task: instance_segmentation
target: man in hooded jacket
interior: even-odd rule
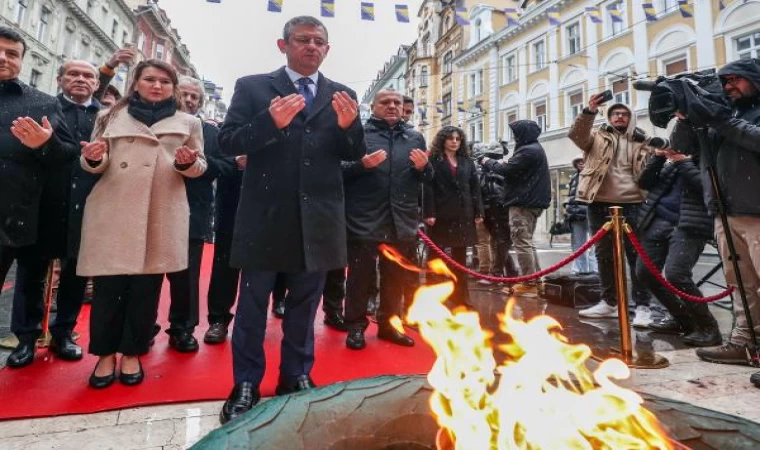
[[[638,217],[638,209],[645,196],[637,182],[646,165],[651,149],[647,144],[648,136],[636,126],[635,115],[629,107],[618,102],[607,109],[607,122],[599,127],[593,127],[599,108],[604,103],[602,93],[591,97],[589,105],[577,116],[568,136],[584,153],[586,167],[580,172],[575,200],[588,204],[587,215],[590,233],[595,234],[608,219],[610,206],[621,206],[627,223],[635,228]],[[614,280],[612,238],[608,237],[599,242],[595,248],[601,284],[601,301],[596,305],[578,312],[582,318],[616,318],[618,314]],[[633,326],[646,327],[652,322],[649,306],[650,294],[640,284],[635,274],[636,254],[632,244],[626,239],[625,249],[629,267],[636,313]]]
[[[709,126],[712,146],[702,150],[701,162],[703,168],[708,164],[713,164],[721,189],[721,194],[737,254],[744,288],[755,331],[760,334],[760,193],[756,181],[760,175],[760,148],[757,144],[760,139],[760,59],[742,59],[725,66],[717,72],[732,106],[721,105],[700,97],[690,103],[684,117],[694,126]],[[712,362],[734,364],[747,364],[747,347],[751,345],[745,310],[739,295],[734,295],[735,325],[725,346],[708,349],[698,349],[697,354],[701,359]],[[709,209],[716,216],[715,228],[727,284],[739,289],[726,242],[725,231],[720,217],[716,214],[717,206],[712,194],[707,197]],[[760,386],[760,371],[750,378],[754,384]],[[711,186],[705,185],[705,192],[711,193]],[[690,126],[677,129],[691,130]]]
[[[519,120],[509,124],[515,139],[515,150],[513,156],[505,163],[487,158],[482,158],[481,163],[490,170],[503,176],[505,197],[504,204],[509,207],[509,224],[512,241],[516,252],[520,275],[528,275],[540,270],[539,261],[533,242],[533,238],[538,218],[551,203],[551,182],[546,154],[538,139],[542,130],[536,122],[528,120]],[[534,281],[513,286],[514,294],[533,297],[537,296],[537,288]]]

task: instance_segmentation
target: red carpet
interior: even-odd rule
[[[82,361],[68,362],[59,360],[45,349],[39,350],[34,364],[22,369],[3,369],[0,373],[0,420],[70,414],[90,413],[138,406],[207,400],[218,400],[226,398],[232,385],[231,346],[229,341],[225,344],[212,346],[201,343],[199,352],[192,354],[182,354],[168,348],[168,336],[162,331],[150,353],[141,359],[147,377],[141,385],[127,388],[117,383],[104,390],[94,390],[88,386],[87,381],[96,363],[95,356],[86,354]],[[374,326],[367,331],[367,349],[353,352],[345,347],[345,334],[326,328],[318,316],[316,330],[316,362],[311,376],[318,385],[385,374],[411,374],[428,372],[434,360],[433,351],[419,339],[416,347],[406,348],[376,340]],[[278,319],[272,317],[269,321],[266,345],[267,371],[261,387],[263,396],[272,396],[277,381],[279,361],[279,344],[282,334]],[[206,246],[201,283],[201,323],[195,334],[200,341],[206,329],[205,297],[212,260],[213,246]],[[89,306],[84,306],[77,329],[81,336],[79,343],[86,351],[88,342]],[[159,319],[165,330],[168,316],[168,286],[164,284]],[[414,332],[409,332],[413,337],[419,338]]]

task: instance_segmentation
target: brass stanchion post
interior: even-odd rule
[[[625,222],[625,218],[622,207],[615,206],[610,208],[613,245],[613,263],[618,309],[618,321],[620,329],[620,348],[601,349],[594,352],[594,359],[600,360],[612,357],[619,358],[630,367],[637,368],[664,368],[670,366],[667,359],[655,353],[649,342],[638,342],[634,346],[632,338],[628,310],[628,295],[626,271],[625,234],[630,228]]]
[[[49,328],[53,289],[53,283],[55,267],[55,260],[51,260],[49,264],[46,279],[43,308],[44,308],[44,313],[42,321],[42,334],[40,338],[37,342],[37,346],[41,348],[48,347],[51,341],[51,334]]]

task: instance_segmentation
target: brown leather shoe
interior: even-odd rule
[[[751,349],[744,345],[740,345],[730,342],[720,347],[704,348],[696,350],[696,355],[701,359],[708,362],[725,364],[744,365],[749,365],[749,354],[751,354]]]

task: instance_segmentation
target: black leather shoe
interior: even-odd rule
[[[379,327],[378,334],[378,339],[386,340],[398,345],[405,346],[409,347],[414,346],[415,342],[412,338],[398,331],[394,328],[389,326]]]
[[[224,404],[220,414],[220,423],[224,424],[242,415],[251,409],[254,405],[258,403],[260,399],[260,393],[258,389],[254,387],[252,383],[248,382],[243,382],[235,385]]]
[[[176,350],[180,352],[195,352],[199,350],[199,345],[195,337],[189,332],[184,331],[182,332],[176,332],[176,334],[170,335],[169,342],[169,346]]]
[[[283,318],[285,314],[285,304],[284,300],[282,301],[277,301],[273,302],[272,308],[272,312],[275,317],[279,319]]]
[[[89,385],[96,389],[102,389],[107,387],[114,383],[116,376],[116,365],[114,361],[113,370],[111,374],[104,376],[96,376],[95,372],[97,368],[97,363],[89,379]]]
[[[131,374],[125,374],[124,372],[120,372],[119,377],[120,382],[125,385],[130,386],[134,386],[140,384],[144,379],[144,372],[141,363],[138,358],[138,372]]]
[[[699,329],[682,337],[682,342],[687,345],[697,347],[708,347],[717,346],[722,344],[722,336],[719,329],[717,327],[711,328]]]
[[[658,322],[653,322],[648,326],[652,331],[663,334],[670,334],[674,335],[687,334],[693,330],[688,329],[680,324],[679,322],[672,318],[669,318]]]
[[[53,339],[50,344],[50,349],[59,356],[63,360],[73,361],[82,359],[83,355],[81,347],[75,343],[70,335],[67,335],[58,339]]]
[[[36,349],[36,341],[20,341],[18,345],[9,356],[7,360],[7,366],[15,368],[21,368],[29,365],[34,361]]]
[[[211,323],[208,330],[206,332],[203,339],[206,344],[219,344],[225,342],[228,332],[228,326],[223,323]]]
[[[313,381],[309,375],[304,374],[292,379],[285,379],[281,376],[275,391],[275,394],[279,396],[310,389],[316,387]]]
[[[323,323],[329,327],[338,331],[346,332],[348,329],[343,315],[339,312],[325,312],[325,317]]]
[[[350,349],[356,350],[360,350],[366,347],[366,343],[364,335],[364,330],[360,329],[355,329],[353,330],[349,330],[348,335],[346,341],[346,347]]]

